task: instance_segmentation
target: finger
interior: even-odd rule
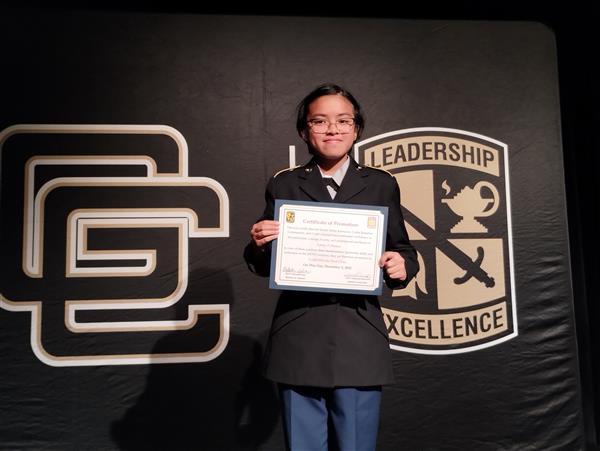
[[[395,279],[399,279],[402,280],[406,279],[406,270],[402,267],[398,267],[391,270],[387,270],[388,276]]]
[[[404,268],[405,266],[405,260],[397,254],[396,256],[388,260],[385,264],[385,268],[388,269],[393,270],[397,268]]]
[[[264,247],[267,243],[277,238],[279,233],[279,221],[265,220],[257,223],[253,225],[250,231],[251,237],[256,246],[260,247]]]
[[[398,262],[404,263],[404,259],[398,252],[392,251],[386,251],[381,257],[379,261],[379,263],[380,267],[381,267],[385,266],[386,268],[395,264],[398,264]]]
[[[253,225],[260,227],[268,227],[279,226],[279,221],[269,220],[263,220]]]
[[[272,234],[274,235],[270,235],[262,237],[253,238],[253,242],[259,247],[263,246],[267,243],[277,238],[279,236],[276,234]]]
[[[389,267],[390,268],[386,268],[386,271],[389,277],[396,279],[405,280],[406,278],[406,270],[405,266],[402,261],[402,263],[401,264],[397,264]]]
[[[266,221],[262,221],[256,225],[260,226],[259,227],[259,228],[272,229],[278,229],[279,227],[279,223],[280,222],[276,221],[264,220]]]
[[[273,241],[274,240],[279,236],[277,235],[270,235],[256,242],[259,246],[263,246],[269,242]]]
[[[392,258],[393,258],[394,253],[388,251],[384,253],[379,260],[379,265],[380,267],[384,267],[388,261]]]
[[[259,239],[268,236],[272,235],[276,235],[279,233],[279,229],[275,228],[275,229],[270,228],[267,228],[263,229],[258,229],[252,232],[251,233],[252,236]]]
[[[254,238],[261,238],[265,236],[273,234],[277,234],[279,230],[279,226],[277,222],[273,221],[265,222],[267,221],[262,221],[253,225],[250,231],[251,236]]]

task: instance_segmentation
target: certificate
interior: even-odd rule
[[[382,294],[382,273],[378,262],[384,250],[387,227],[387,207],[332,203],[307,202],[277,199],[275,203],[275,218],[280,224],[279,237],[273,241],[271,261],[270,288],[294,290],[364,294]]]

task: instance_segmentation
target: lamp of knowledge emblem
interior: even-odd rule
[[[384,133],[355,144],[355,157],[361,164],[386,170],[394,176],[400,187],[402,210],[410,240],[417,250],[421,271],[406,288],[394,291],[382,301],[382,309],[393,349],[426,354],[447,354],[471,351],[500,343],[517,335],[516,301],[514,281],[507,146],[499,141],[467,131],[442,128],[415,128]]]

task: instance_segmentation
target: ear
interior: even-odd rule
[[[308,142],[307,135],[307,133],[306,129],[303,129],[299,134],[302,139],[304,142]]]

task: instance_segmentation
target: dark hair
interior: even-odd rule
[[[353,106],[356,131],[358,140],[364,128],[365,121],[362,110],[360,105],[353,95],[347,90],[335,84],[323,84],[312,91],[297,105],[297,118],[296,127],[298,132],[302,137],[302,133],[308,128],[307,120],[308,108],[311,103],[320,97],[328,95],[340,95],[347,99]]]

